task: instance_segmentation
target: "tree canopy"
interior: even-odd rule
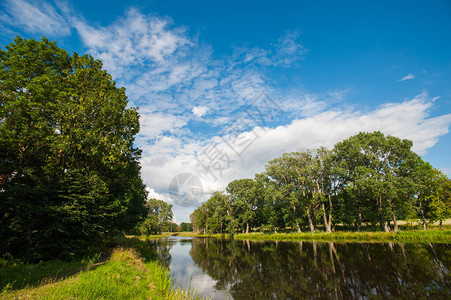
[[[170,229],[166,231],[172,231],[172,223],[171,223],[173,216],[172,208],[172,204],[168,204],[162,200],[158,200],[153,198],[148,200],[145,206],[147,211],[144,220],[138,224],[137,228],[140,234],[148,235],[149,234],[160,234],[165,229]]]
[[[128,103],[124,88],[118,88],[107,71],[103,70],[101,62],[88,55],[80,56],[76,53],[70,54],[45,38],[40,41],[17,38],[4,50],[0,50],[0,224],[1,252],[37,259],[59,255],[69,255],[121,230],[132,229],[145,212],[144,205],[146,195],[140,175],[139,157],[141,151],[134,146],[134,136],[139,132],[139,115],[136,109],[127,107]]]

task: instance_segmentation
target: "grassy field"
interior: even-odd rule
[[[75,262],[54,261],[32,265],[9,261],[2,261],[0,267],[0,299],[6,299],[198,299],[192,291],[171,290],[172,279],[169,275],[169,270],[161,265],[154,259],[147,257],[145,244],[143,240],[135,237],[130,237],[120,242],[126,247],[117,247],[109,254],[107,259],[103,259],[99,256]]]

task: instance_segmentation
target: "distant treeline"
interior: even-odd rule
[[[145,205],[146,211],[145,217],[137,225],[134,233],[145,235],[156,234],[160,234],[163,232],[171,232],[192,231],[193,229],[192,224],[190,223],[183,222],[179,225],[172,221],[173,219],[172,204],[167,203],[162,200],[152,198],[147,201]]]
[[[429,222],[439,221],[442,228],[442,221],[451,215],[451,181],[443,172],[434,168],[411,150],[412,141],[391,136],[386,136],[380,132],[367,133],[362,132],[336,144],[331,150],[321,147],[317,149],[288,153],[267,163],[263,173],[255,175],[255,179],[241,179],[230,182],[224,191],[215,191],[209,200],[196,209],[190,216],[195,232],[224,233],[247,232],[253,229],[277,231],[292,228],[300,232],[307,229],[314,233],[318,227],[324,228],[326,232],[331,232],[337,224],[355,228],[358,232],[366,224],[379,227],[383,231],[398,230],[398,219],[418,221],[425,230]]]

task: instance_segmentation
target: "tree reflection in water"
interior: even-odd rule
[[[308,299],[315,298],[338,299],[383,298],[390,297],[416,299],[430,297],[447,298],[451,297],[450,282],[451,245],[447,244],[360,243],[305,242],[266,242],[232,241],[202,238],[192,239],[190,254],[195,264],[216,281],[215,289],[224,289],[230,286],[230,292],[234,299]]]
[[[175,245],[175,241],[165,238],[153,240],[147,240],[143,241],[137,238],[133,242],[133,247],[137,248],[141,256],[143,256],[146,261],[153,260],[157,260],[168,269],[171,263],[171,257],[170,250]]]

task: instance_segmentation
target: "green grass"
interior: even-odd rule
[[[338,241],[348,242],[359,241],[382,242],[398,241],[422,243],[429,242],[451,243],[451,230],[429,230],[425,231],[419,230],[409,230],[407,231],[401,231],[397,233],[393,232],[349,232],[343,231],[339,232],[327,233],[322,232],[314,233],[263,233],[235,234],[234,238],[241,240],[315,240]]]
[[[9,262],[4,262],[0,269],[1,279],[0,299],[7,299],[198,299],[193,291],[171,290],[172,279],[167,268],[163,267],[155,260],[149,259],[150,253],[146,252],[145,240],[149,237],[131,237],[124,239],[120,239],[115,242],[126,246],[115,248],[110,254],[108,260],[95,263],[93,259],[77,262],[71,262],[53,261],[45,263],[31,265]]]
[[[320,232],[312,233],[308,232],[298,233],[293,232],[283,233],[257,232],[246,234],[242,233],[236,234],[232,237],[230,234],[213,234],[183,233],[179,236],[198,237],[207,237],[229,239],[233,238],[239,240],[271,240],[275,241],[279,240],[283,240],[287,241],[292,240],[315,240],[332,241],[355,242],[361,242],[365,241],[374,242],[386,242],[395,241],[412,242],[425,243],[430,242],[451,243],[451,229],[442,230],[434,229],[430,229],[425,231],[421,230],[404,230],[397,233],[393,232],[388,232],[366,231],[361,232],[349,231],[339,231],[331,233]]]
[[[54,281],[63,279],[71,276],[77,273],[84,268],[88,267],[88,263],[84,261],[79,261],[67,262],[54,260],[49,262],[34,264],[24,264],[19,262],[3,261],[0,264],[0,291],[8,287],[8,289],[20,289],[26,287],[33,287],[41,285],[44,281]]]

